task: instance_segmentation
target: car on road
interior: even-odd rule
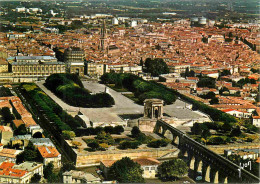
[[[197,181],[201,181],[202,179],[202,172],[198,171],[200,172],[197,172],[197,175],[195,179]]]

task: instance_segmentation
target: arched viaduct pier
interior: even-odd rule
[[[212,183],[259,183],[260,179],[246,170],[242,169],[237,165],[225,158],[215,153],[199,143],[185,135],[185,133],[175,128],[162,120],[157,120],[156,124],[154,128],[154,132],[160,135],[168,138],[172,140],[175,145],[179,148],[181,157],[185,158],[190,169],[192,169],[196,174],[198,171],[202,172],[202,177],[204,181]]]

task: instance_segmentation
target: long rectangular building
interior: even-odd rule
[[[40,62],[14,62],[10,65],[12,65],[12,73],[17,76],[48,76],[55,73],[65,73],[65,63],[61,62],[42,62],[38,61]]]

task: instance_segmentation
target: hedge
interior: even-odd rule
[[[87,89],[84,88],[82,83],[79,78],[76,74],[52,74],[47,78],[45,82],[45,86],[59,97],[64,101],[70,105],[78,107],[110,107],[115,104],[114,100],[109,94],[105,93],[99,93],[92,95],[90,93]]]

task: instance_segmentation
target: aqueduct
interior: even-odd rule
[[[175,128],[162,120],[157,120],[156,124],[154,128],[154,132],[160,135],[171,139],[173,144],[179,147],[181,157],[186,160],[189,167],[191,169],[196,173],[201,170],[202,174],[202,179],[207,182],[214,183],[237,183],[235,182],[244,183],[259,183],[260,179],[249,172],[243,169],[242,168],[240,172],[240,167],[227,159],[215,153],[196,141],[188,137],[181,131]]]

